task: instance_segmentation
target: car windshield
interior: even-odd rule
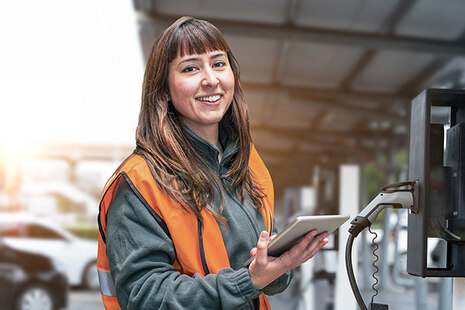
[[[64,240],[67,238],[52,229],[45,226],[33,223],[28,223],[10,222],[8,223],[3,223],[0,227],[0,237],[15,238],[28,238],[47,239]]]
[[[27,228],[27,236],[30,238],[34,238],[55,239],[65,239],[60,235],[56,232],[46,227],[41,226],[34,224],[30,224]]]
[[[24,227],[18,223],[12,223],[14,222],[10,223],[2,223],[0,226],[0,237],[19,237],[23,235],[22,231],[24,230]]]

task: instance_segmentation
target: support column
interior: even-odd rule
[[[360,205],[360,170],[359,166],[353,165],[344,165],[340,167],[339,200],[339,214],[349,214],[351,219],[355,217],[358,214]],[[356,310],[356,302],[352,292],[346,271],[345,262],[345,247],[348,236],[349,235],[348,230],[350,226],[350,222],[348,221],[339,228],[339,240],[338,263],[338,267],[336,275],[335,306],[335,310]],[[357,275],[358,249],[358,244],[357,239],[354,243],[352,251],[352,255],[354,274]]]
[[[373,238],[369,233],[367,229],[360,234],[361,242],[360,254],[361,256],[361,275],[362,277],[358,284],[361,290],[368,290],[371,286],[371,276],[372,272],[371,269],[372,265],[371,261],[372,257],[372,252],[369,246],[368,240]],[[368,204],[367,187],[366,173],[362,173],[360,183],[361,187],[360,194],[360,206],[365,206]]]
[[[465,278],[454,278],[453,289],[453,310],[458,310],[465,309],[465,299],[463,295],[464,295],[465,289]]]
[[[428,286],[426,278],[416,277],[415,280],[415,299],[416,309],[419,310],[423,310],[427,309]]]

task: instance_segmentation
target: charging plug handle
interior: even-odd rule
[[[417,185],[417,181],[412,182],[405,182],[392,184],[382,188],[380,193],[359,213],[357,217],[352,220],[349,232],[355,237],[363,230],[374,222],[381,211],[388,207],[400,209],[408,209],[412,210],[416,204],[415,199]]]

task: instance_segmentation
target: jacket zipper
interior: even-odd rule
[[[198,231],[199,245],[199,249],[202,265],[203,270],[205,275],[206,275],[210,274],[207,263],[205,255],[205,251],[203,241],[202,223],[198,220]]]
[[[257,229],[256,225],[254,225],[254,222],[251,217],[249,213],[245,210],[244,209],[238,198],[234,195],[232,195],[228,194],[233,200],[239,208],[246,216],[252,228],[256,235],[257,239],[258,240],[260,233]]]

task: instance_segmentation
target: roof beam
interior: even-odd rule
[[[379,114],[377,110],[372,108],[374,103],[382,104],[391,106],[395,106],[401,109],[407,109],[410,99],[408,96],[399,96],[395,94],[384,94],[365,92],[356,92],[348,90],[340,90],[317,88],[298,87],[272,84],[272,85],[257,83],[242,82],[244,91],[254,91],[268,93],[276,93],[283,92],[291,99],[303,100],[311,101],[314,106],[318,106],[325,110],[334,109],[352,113],[357,112],[361,116],[367,116],[379,119],[390,119],[396,122],[403,121],[402,113],[395,114],[391,113],[387,113]],[[357,107],[352,103],[357,102]]]
[[[367,66],[372,60],[376,54],[375,50],[369,49],[371,50],[366,50],[352,68],[352,69],[347,75],[341,83],[339,88],[346,89],[350,89],[351,87],[352,82]]]
[[[328,99],[316,98],[310,100],[308,104],[313,107],[317,108],[331,112],[341,113],[352,116],[350,117],[362,118],[370,120],[375,120],[382,121],[387,120],[391,122],[396,124],[400,123],[404,123],[407,121],[406,116],[402,116],[402,113],[392,113],[384,111],[381,113],[379,108],[377,109],[372,109],[360,106],[357,106],[349,104],[345,104],[339,101]],[[296,99],[308,100],[307,98],[297,98]]]
[[[328,143],[332,139],[343,139],[354,138],[358,140],[365,139],[385,139],[402,138],[406,135],[403,133],[396,133],[392,132],[392,129],[386,129],[374,130],[370,131],[363,128],[355,128],[349,131],[342,131],[322,129],[314,128],[310,129],[290,128],[283,128],[274,126],[266,125],[252,125],[251,130],[256,131],[263,130],[265,131],[269,130],[274,133],[279,132],[283,134],[286,134],[288,138],[296,137],[301,137],[316,136],[328,138],[329,139]]]
[[[284,150],[284,151],[258,146],[257,145],[257,149],[263,159],[266,161],[268,156],[277,157],[283,159],[278,162],[274,161],[267,163],[267,166],[273,165],[280,166],[294,166],[298,167],[301,165],[296,165],[296,162],[305,162],[306,166],[310,162],[316,164],[320,163],[339,162],[343,162],[347,163],[356,161],[357,157],[348,155],[347,153],[337,152],[329,150],[318,151],[312,152],[308,151],[296,150]],[[285,168],[282,172],[289,172],[288,169],[290,168]]]
[[[419,93],[424,86],[433,86],[431,85],[426,85],[432,77],[448,63],[450,59],[439,58],[434,60],[427,66],[422,70],[412,79],[403,85],[399,92],[403,94],[409,94],[414,95]]]
[[[418,0],[402,0],[404,1],[400,1],[388,17],[383,24],[381,28],[381,32],[389,34],[393,34],[398,24],[407,14],[415,4]]]
[[[386,35],[393,35],[398,24],[403,18],[410,10],[417,1],[418,0],[405,0],[399,2],[395,8],[384,22],[378,31]],[[340,87],[344,89],[350,89],[352,81],[363,71],[372,60],[375,56],[377,51],[373,49],[369,49],[363,53],[359,60],[354,66],[349,74],[345,78],[341,84]]]
[[[411,80],[405,84],[399,93],[408,95],[410,94],[414,95],[418,93],[433,77],[436,74],[451,60],[446,57],[440,57],[433,60],[425,69],[420,72]],[[460,36],[460,40],[465,43],[465,29]],[[430,87],[434,85],[432,85],[426,85]]]
[[[209,18],[209,21],[216,25],[223,33],[249,37],[264,38],[264,37],[279,40],[284,40],[312,42],[335,45],[343,45],[354,46],[371,49],[396,50],[436,54],[451,57],[465,55],[465,42],[461,41],[457,41],[453,42],[387,35],[372,34],[346,31],[340,31],[326,30],[289,25],[283,25],[250,23]],[[156,27],[165,28],[175,20],[175,16],[162,15],[153,10],[151,11],[139,11],[139,20],[143,23],[149,23]]]
[[[319,133],[313,130],[296,130],[285,128],[280,128],[268,126],[263,126],[262,128],[278,137],[282,137],[289,140],[298,141],[299,144],[304,143],[308,143],[317,145],[325,150],[345,155],[353,155],[362,158],[368,158],[369,150],[361,146],[355,141],[349,141],[348,136],[332,135],[331,136]],[[299,152],[305,152],[298,147]]]
[[[286,18],[285,20],[286,24],[291,25],[292,25],[294,21],[297,14],[298,10],[299,9],[301,0],[289,0],[288,3],[286,10]]]
[[[376,102],[394,104],[404,104],[410,102],[412,98],[402,95],[386,93],[388,94],[382,94],[375,92],[358,91],[322,88],[306,87],[293,86],[280,84],[273,84],[249,82],[243,80],[241,83],[243,87],[248,89],[268,92],[275,91],[282,91],[287,93],[290,97],[314,99],[317,98],[323,98],[345,102],[349,101]]]

